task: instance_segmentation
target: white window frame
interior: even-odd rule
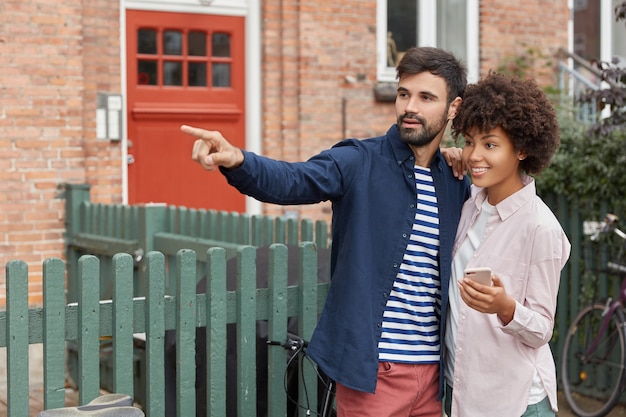
[[[468,69],[468,82],[477,82],[479,77],[479,0],[467,0],[467,32],[466,40],[467,58],[465,63]],[[387,67],[387,0],[377,0],[377,79],[381,82],[397,82],[395,68]],[[437,0],[419,0],[419,20],[418,25],[420,46],[437,46]]]

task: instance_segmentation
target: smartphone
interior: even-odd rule
[[[465,269],[464,273],[464,277],[471,279],[484,285],[492,285],[491,277],[492,273],[491,268],[487,267],[479,267],[477,268],[469,268]]]

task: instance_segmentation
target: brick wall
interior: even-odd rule
[[[269,156],[292,161],[303,160],[347,137],[362,138],[384,134],[395,119],[393,103],[376,103],[372,90],[376,82],[376,1],[350,0],[339,1],[325,0],[319,1],[271,0],[262,2],[263,26],[263,98],[263,150]],[[330,204],[324,203],[320,205],[279,207],[266,205],[266,213],[271,215],[288,214],[314,219],[329,219]],[[346,76],[356,79],[356,83],[346,83]]]
[[[87,181],[94,183],[94,198],[104,201],[121,201],[121,178],[119,144],[95,143],[95,99],[97,90],[119,91],[119,31],[118,2],[105,1],[3,0],[0,4],[0,59],[2,66],[0,73],[0,252],[3,267],[0,273],[0,303],[4,299],[5,265],[9,260],[21,259],[27,262],[33,278],[29,284],[32,302],[39,302],[41,295],[41,267],[43,259],[63,256],[64,201],[61,197],[62,185],[67,182],[83,183]]]
[[[30,286],[33,303],[40,300],[41,261],[50,257],[63,257],[64,203],[61,186],[66,182],[91,184],[92,201],[119,204],[122,200],[122,164],[120,143],[95,139],[95,113],[97,92],[121,93],[119,2],[111,0],[2,0],[0,4],[0,187],[0,258],[3,267],[9,260],[24,259],[34,274]],[[373,93],[376,76],[376,2],[372,0],[263,0],[262,5],[262,122],[264,154],[286,160],[303,160],[346,137],[362,138],[384,134],[395,119],[393,103],[376,103]],[[567,45],[568,0],[532,0],[522,3],[503,0],[480,0],[481,74],[494,69],[508,57],[522,55],[530,48],[539,47],[541,54],[549,56],[559,47]],[[289,214],[314,219],[330,219],[330,204],[295,207],[265,206],[266,214]],[[544,75],[545,62],[537,62],[537,75],[546,83],[554,82],[549,69]],[[4,295],[5,267],[0,270],[0,304]],[[357,82],[346,82],[347,76]]]
[[[497,70],[500,64],[508,62],[509,69],[514,69],[516,60],[521,58],[532,67],[526,75],[535,78],[543,85],[556,85],[556,74],[555,70],[556,61],[554,57],[559,47],[568,48],[568,30],[569,12],[567,0],[531,0],[520,3],[503,0],[480,0],[480,45],[481,51],[480,72],[483,76],[490,70]]]

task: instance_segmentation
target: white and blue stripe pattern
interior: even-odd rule
[[[415,166],[415,173],[417,196],[417,208],[412,233],[383,316],[382,333],[379,343],[379,361],[409,363],[438,363],[440,342],[439,337],[439,326],[441,303],[438,257],[439,249],[439,219],[436,195],[430,170]]]

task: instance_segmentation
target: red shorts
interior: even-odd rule
[[[379,362],[376,390],[374,394],[353,390],[340,384],[336,385],[336,397],[338,417],[442,417],[442,404],[437,400],[439,385],[439,364],[407,364],[384,362]]]

